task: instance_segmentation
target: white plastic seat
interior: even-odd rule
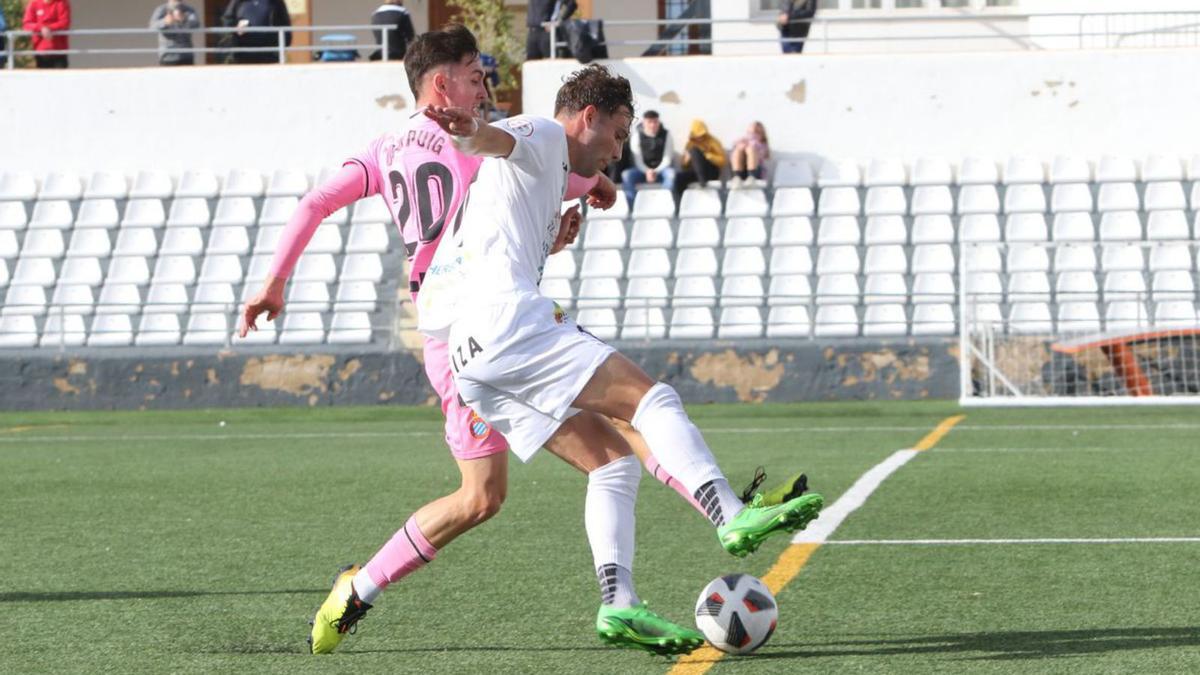
[[[158,251],[158,243],[153,229],[147,228],[122,228],[118,233],[115,247],[111,250],[114,256],[154,256]]]
[[[915,246],[912,254],[911,269],[913,274],[940,272],[951,273],[955,271],[955,259],[952,247],[947,244],[928,244]]]
[[[730,219],[725,224],[722,245],[726,247],[751,246],[761,247],[766,245],[768,240],[766,227],[762,217],[743,216]]]
[[[9,259],[16,258],[20,252],[20,245],[18,244],[15,232],[11,230],[4,230],[0,229],[0,259]]]
[[[1157,244],[1150,249],[1148,269],[1152,272],[1168,270],[1179,270],[1188,271],[1192,269],[1192,255],[1189,245],[1185,243]]]
[[[323,342],[325,335],[325,326],[321,314],[313,312],[293,312],[283,314],[282,329],[278,340],[279,344],[317,344]]]
[[[609,249],[603,250],[591,250],[584,253],[578,278],[584,279],[605,278],[621,278],[624,274],[624,262],[620,251]],[[633,261],[631,255],[631,275]]]
[[[1092,195],[1088,184],[1072,183],[1071,184],[1055,185],[1051,195],[1051,211],[1055,213],[1078,212],[1089,212],[1093,210]]]
[[[1006,267],[1009,273],[1034,271],[1035,272],[1046,272],[1050,266],[1047,250],[1042,247],[1027,245],[1015,245],[1009,248]]]
[[[995,214],[1000,212],[1000,202],[995,187],[990,185],[967,185],[961,188],[958,196],[957,213],[961,215],[978,214]]]
[[[52,200],[48,201],[39,201],[35,203],[28,225],[29,229],[70,229],[74,224],[74,217],[69,202],[60,200]]]
[[[750,188],[731,191],[726,201],[724,212],[725,218],[746,217],[762,217],[767,215],[769,211],[769,203],[763,190]]]
[[[115,201],[108,199],[90,199],[81,202],[75,222],[76,229],[96,228],[101,229],[111,229],[116,227],[119,221],[119,216]]]
[[[676,241],[676,246],[681,249],[695,247],[704,247],[711,248],[719,245],[721,236],[716,219],[711,217],[702,217],[700,218],[685,218],[680,220]]]
[[[26,235],[21,250],[21,256],[26,257],[38,257],[56,259],[60,258],[64,255],[65,249],[64,240],[61,232],[57,230],[31,230]]]
[[[1003,181],[1006,185],[1023,184],[1039,184],[1045,182],[1045,167],[1040,160],[1031,157],[1019,156],[1012,156],[1007,162],[1004,170]]]
[[[298,197],[304,195],[310,189],[309,176],[303,172],[283,169],[279,169],[272,173],[267,186],[265,194],[269,197],[291,196]]]
[[[250,251],[250,243],[246,227],[237,226],[214,228],[210,235],[207,250],[208,255],[224,254],[239,255],[248,255]]]
[[[1069,332],[1092,333],[1101,331],[1101,322],[1099,312],[1095,303],[1088,301],[1073,301],[1069,302],[1060,302],[1057,308],[1057,323],[1059,332]]]
[[[105,230],[76,229],[72,235],[69,247],[66,252],[67,257],[108,257],[111,251],[111,241],[108,234]]]
[[[188,308],[188,295],[184,284],[169,282],[152,283],[147,291],[143,314],[176,314],[186,312]]]
[[[235,328],[231,337],[231,342],[236,345],[271,345],[275,343],[277,338],[277,325],[280,321],[257,320],[256,325],[256,330],[250,330],[245,338],[241,338]]]
[[[139,171],[134,180],[128,196],[132,199],[168,199],[173,195],[174,187],[171,178],[165,173],[154,171]]]
[[[814,335],[818,337],[853,337],[859,335],[859,326],[857,310],[854,305],[846,304],[821,305],[817,308],[814,326]]]
[[[374,312],[376,308],[377,296],[377,291],[374,283],[361,281],[355,282],[349,282],[343,281],[338,285],[333,306],[335,312],[344,312],[359,311]]]
[[[641,307],[645,306],[666,307],[671,297],[667,287],[665,279],[656,277],[634,278],[628,281],[625,293],[626,307]]]
[[[121,222],[122,227],[138,227],[159,228],[164,226],[166,218],[163,203],[158,199],[132,199],[126,204],[124,216]]]
[[[1096,236],[1095,227],[1090,214],[1078,212],[1062,213],[1054,215],[1052,237],[1055,242],[1090,242],[1095,240]]]
[[[1141,204],[1135,185],[1131,182],[1128,183],[1107,183],[1100,186],[1097,202],[1097,210],[1103,213],[1115,211],[1137,211]]]
[[[1109,302],[1105,311],[1105,326],[1107,330],[1125,330],[1143,328],[1150,326],[1150,316],[1142,302],[1129,300]]]
[[[1067,245],[1055,249],[1054,266],[1055,271],[1060,273],[1069,272],[1094,272],[1097,268],[1097,261],[1094,248],[1090,246]]]
[[[345,248],[346,253],[387,253],[389,244],[389,238],[387,225],[383,223],[361,223],[350,226]],[[340,232],[336,226],[328,225],[318,226],[317,234],[322,236],[323,240],[320,246],[322,252],[336,253],[341,249],[341,243]],[[589,228],[594,227],[601,223],[593,223]]]
[[[0,315],[7,316],[43,316],[47,311],[47,300],[45,288],[40,285],[14,285],[9,289],[3,306],[0,310]]]
[[[1200,181],[1192,184],[1189,200],[1190,206],[1193,211],[1200,210]]]
[[[969,316],[971,317],[976,325],[989,325],[994,326],[997,331],[1001,330],[1004,322],[1003,315],[999,303],[979,303],[968,307]]]
[[[1183,167],[1178,157],[1161,155],[1153,155],[1146,158],[1143,164],[1141,180],[1146,182],[1167,181],[1184,181]],[[1192,180],[1196,180],[1197,176],[1191,176]]]
[[[60,284],[54,290],[48,310],[48,314],[67,314],[90,315],[94,312],[95,299],[91,287],[86,285]]]
[[[33,174],[22,171],[0,173],[0,201],[33,201],[37,196],[37,182]]]
[[[1183,270],[1166,270],[1154,272],[1151,284],[1152,299],[1156,302],[1172,300],[1193,300],[1196,296],[1196,289],[1190,272]]]
[[[1105,274],[1103,285],[1104,296],[1106,300],[1140,300],[1147,297],[1148,293],[1145,279],[1141,271],[1114,271]]]
[[[609,340],[616,339],[618,335],[618,328],[615,310],[604,308],[606,309],[588,309],[580,310],[575,317],[576,323],[596,337],[602,340]]]
[[[306,253],[319,254],[335,254],[341,252],[343,245],[340,227],[325,222],[318,226],[313,236],[305,250]],[[377,224],[360,224],[352,225],[351,228],[369,226],[377,226],[385,228],[385,238],[387,225]]]
[[[1028,272],[1012,272],[1008,278],[1008,299],[1009,303],[1028,302],[1039,302],[1048,303],[1051,298],[1051,290],[1047,274],[1043,272]]]
[[[1009,328],[1012,333],[1021,334],[1048,334],[1053,332],[1053,325],[1049,305],[1043,302],[1020,302],[1011,304],[1009,314]]]
[[[1101,266],[1104,271],[1141,271],[1145,269],[1145,263],[1142,249],[1138,246],[1132,245],[1107,245],[1102,247],[1101,260]]]
[[[321,224],[327,224],[341,226],[347,225],[350,221],[350,217],[349,208],[343,207],[332,213],[323,220]],[[392,223],[390,215],[378,222]],[[355,204],[360,204],[364,200],[361,200]],[[378,201],[376,200],[365,200],[368,201]]]
[[[255,171],[240,169],[233,169],[226,174],[222,185],[221,197],[261,197],[264,191],[263,176]]]
[[[192,297],[191,309],[192,313],[231,313],[238,309],[232,283],[226,282],[209,282],[201,281],[196,287]],[[305,311],[293,300],[295,293],[295,287],[301,283],[293,283],[289,289],[289,301],[287,307],[288,311]],[[326,293],[326,307],[328,297]]]
[[[954,213],[954,203],[949,188],[944,185],[933,185],[914,188],[910,209],[910,213],[915,216],[920,215],[948,215]]]
[[[283,232],[284,226],[260,226],[257,231],[253,248],[254,254],[273,254],[277,248]]]
[[[812,224],[810,218],[806,216],[788,216],[774,218],[771,224],[770,242],[773,247],[798,245],[807,246],[812,244],[814,237]]]
[[[1099,287],[1094,273],[1090,272],[1074,271],[1061,273],[1056,276],[1055,283],[1055,299],[1060,303],[1067,301],[1085,301],[1094,302],[1099,299]]]
[[[38,200],[78,200],[82,197],[83,189],[83,183],[80,177],[75,173],[52,172],[44,180],[38,196]]]
[[[634,219],[665,218],[670,219],[675,217],[676,213],[674,198],[671,191],[662,189],[639,190],[635,196],[632,213]]]
[[[908,321],[904,304],[874,304],[866,307],[863,319],[863,335],[869,337],[882,337],[905,336],[908,331]]]
[[[587,224],[584,232],[583,245],[584,249],[621,249],[625,247],[627,238],[624,222],[615,220],[602,220]]]
[[[999,242],[1001,238],[1001,232],[997,216],[993,214],[972,214],[959,217],[959,240],[965,243],[974,243]]]
[[[211,217],[207,201],[201,198],[178,198],[173,201],[170,210],[166,223],[168,227],[208,227]]]
[[[334,314],[331,320],[328,338],[328,344],[362,344],[369,343],[372,338],[372,329],[370,317],[366,312],[343,312]]]
[[[776,190],[771,207],[771,215],[776,218],[787,216],[812,216],[815,212],[815,203],[811,189],[807,187],[789,187]]]
[[[198,256],[202,254],[204,247],[203,238],[200,227],[178,227],[165,230],[162,239],[161,247],[159,251],[159,255],[182,256]],[[152,237],[154,232],[148,230]]]
[[[174,195],[178,198],[192,198],[215,199],[219,193],[219,185],[217,177],[212,173],[205,171],[187,170],[181,176]]]
[[[1154,303],[1154,324],[1161,328],[1167,327],[1194,328],[1197,324],[1197,314],[1194,302],[1188,301],[1167,301]]]
[[[998,181],[998,171],[996,163],[991,159],[976,157],[967,157],[961,162],[957,175],[957,185],[995,185]]]
[[[987,244],[978,244],[966,247],[964,255],[967,272],[1001,272],[1003,268],[1002,259],[998,247]]]
[[[761,277],[752,275],[740,275],[738,276],[725,276],[722,281],[720,293],[720,305],[724,307],[743,306],[751,306],[756,307],[762,305],[765,292]]]
[[[884,187],[872,187],[868,189],[864,209],[865,216],[893,215],[904,215],[908,210],[908,204],[902,187],[886,186]]]
[[[216,210],[211,224],[215,227],[235,226],[240,227],[248,227],[254,225],[258,218],[253,201],[248,197],[223,197],[217,204]]]
[[[618,188],[616,199],[613,206],[608,209],[596,209],[588,208],[586,215],[586,219],[593,222],[603,220],[626,220],[630,215],[630,206],[623,191]]]
[[[1138,180],[1137,164],[1131,159],[1122,157],[1103,156],[1096,169],[1095,182],[1102,184],[1125,182],[1134,182]]]
[[[105,282],[98,294],[95,313],[99,315],[106,314],[134,314],[140,311],[142,303],[141,294],[136,284]]]
[[[1152,241],[1175,240],[1189,240],[1191,236],[1184,211],[1172,210],[1170,211],[1153,211],[1149,212],[1146,230],[1146,238]]]
[[[622,295],[618,280],[614,277],[597,277],[595,278],[584,278],[580,284],[576,305],[580,308],[606,308],[617,309],[622,305]]]
[[[191,314],[187,322],[186,331],[183,336],[182,343],[186,345],[223,345],[230,336],[228,319],[226,314],[222,313],[205,312]]]
[[[660,339],[666,336],[667,328],[667,322],[662,308],[656,307],[633,307],[626,310],[623,317],[620,332],[621,339],[630,340],[637,340]]]
[[[907,284],[904,274],[898,273],[878,273],[867,275],[864,287],[863,303],[869,305],[895,303],[905,303],[908,299],[908,291]]]
[[[718,272],[718,261],[713,250],[705,248],[696,248],[692,249],[680,249],[677,255],[675,265],[675,276],[679,277],[686,276],[715,276]]]
[[[811,331],[811,322],[808,307],[801,305],[772,306],[768,314],[766,329],[766,335],[771,338],[780,337],[808,337]]]
[[[383,267],[380,255],[367,253],[347,254],[343,260],[339,281],[371,281],[379,284],[383,277]],[[315,281],[320,279],[311,279]]]
[[[760,276],[766,274],[767,270],[766,259],[761,248],[757,247],[733,247],[725,250],[721,266],[721,274],[725,276],[752,275]]]
[[[1088,183],[1092,181],[1092,174],[1089,162],[1085,158],[1065,156],[1056,156],[1051,164],[1050,175],[1050,182],[1056,184]]]
[[[719,191],[711,188],[700,188],[692,187],[684,191],[680,203],[678,215],[680,219],[689,218],[704,218],[708,217],[715,218],[721,216],[723,208]]]
[[[948,244],[954,241],[954,228],[950,216],[944,215],[922,215],[914,217],[911,236],[913,245],[926,244]],[[873,243],[868,240],[868,244]]]
[[[58,277],[59,284],[77,284],[91,286],[97,286],[101,284],[104,278],[98,258],[88,257],[81,258],[69,258],[63,261]]]
[[[670,221],[665,218],[634,220],[629,246],[633,249],[652,248],[671,248],[674,244],[674,233]]]
[[[798,305],[806,305],[811,301],[813,293],[808,275],[800,274],[784,274],[771,277],[767,293],[767,304],[771,306]]]
[[[912,304],[943,303],[951,303],[955,301],[956,295],[956,289],[954,277],[948,273],[923,273],[914,275],[911,299]],[[997,277],[996,285],[999,289],[998,275],[992,275]]]
[[[859,285],[857,276],[853,274],[827,274],[818,276],[815,300],[817,305],[838,304],[857,304],[859,300]]]
[[[1046,202],[1044,192],[1040,184],[1021,184],[1007,187],[1005,191],[1004,204],[1004,213],[1042,213],[1046,211]]]
[[[672,312],[668,334],[671,339],[708,339],[712,337],[714,330],[714,324],[711,310],[707,307],[677,307]]]
[[[856,274],[860,271],[860,261],[856,246],[824,246],[819,248],[817,267],[817,273],[822,275],[843,273]]]
[[[712,307],[717,305],[717,293],[713,277],[704,276],[700,277],[693,276],[675,278],[672,295],[674,307]]]
[[[834,187],[858,187],[861,183],[861,170],[856,160],[850,159],[843,159],[839,160],[826,160],[821,164],[818,174],[818,183],[821,188]]]
[[[861,208],[857,189],[850,187],[829,187],[821,190],[818,203],[818,214],[822,216],[856,216],[860,214]]]
[[[760,310],[757,306],[728,306],[721,310],[718,323],[717,335],[718,339],[750,339],[763,337],[763,320]]]
[[[1045,242],[1048,238],[1047,226],[1044,216],[1040,213],[1016,213],[1006,217],[1005,228],[1005,240],[1010,243],[1031,242]]]
[[[72,346],[79,346],[84,344],[86,340],[86,329],[84,319],[81,315],[60,315],[50,314],[45,319],[39,346],[43,347]]]
[[[792,274],[811,274],[813,270],[813,263],[809,247],[803,246],[776,246],[772,248],[769,265],[769,271],[771,275]]]
[[[92,322],[90,334],[87,339],[87,346],[129,346],[133,344],[133,328],[129,314],[103,314],[95,317]]]
[[[772,174],[772,184],[777,189],[788,187],[813,187],[817,181],[812,165],[805,160],[799,159],[785,159],[778,161]]]
[[[920,157],[914,164],[910,180],[910,184],[914,186],[947,186],[953,182],[953,171],[949,162],[940,157]]]
[[[290,219],[297,209],[299,200],[293,196],[277,196],[265,198],[258,220],[259,227],[265,226],[285,225]]]
[[[851,216],[826,216],[821,218],[817,235],[817,242],[820,246],[845,245],[856,245],[861,241],[861,235],[857,217]]]
[[[863,270],[864,274],[896,273],[905,274],[908,270],[908,261],[903,247],[899,245],[883,245],[867,247]]]
[[[551,255],[547,258],[545,266],[543,270],[543,279],[563,279],[570,280],[575,278],[578,270],[577,263],[574,254],[568,250]]]
[[[144,313],[139,322],[137,334],[134,341],[137,346],[175,345],[180,343],[181,333],[178,315],[173,313]]]
[[[1144,207],[1146,211],[1165,210],[1182,210],[1187,208],[1185,197],[1180,183],[1176,182],[1156,182],[1146,184],[1144,196]]]
[[[1100,226],[1099,237],[1101,241],[1137,241],[1142,239],[1142,225],[1138,211],[1116,211],[1102,214]]]
[[[150,282],[150,274],[146,257],[137,255],[113,257],[110,261],[105,278],[107,283],[144,285]]]
[[[187,255],[170,255],[159,257],[156,262],[152,281],[157,284],[172,283],[187,285],[194,284],[196,277],[196,271],[194,262],[192,257]]]
[[[298,281],[317,281],[325,283],[333,283],[337,278],[337,269],[332,255],[324,254],[304,253],[300,258],[293,273],[293,278]]]
[[[19,202],[0,202],[0,230],[24,230],[28,224],[28,217],[23,203]]]
[[[863,239],[867,246],[891,244],[905,244],[908,238],[908,231],[901,216],[893,215],[886,216],[874,216],[867,218]],[[919,216],[918,221],[922,218],[935,218],[939,216]]]
[[[539,288],[542,294],[556,302],[565,309],[570,309],[574,306],[575,300],[575,294],[571,282],[564,279],[543,279],[540,284]],[[373,300],[371,309],[357,310],[355,311],[373,311]],[[365,283],[363,282],[352,282],[355,283]]]
[[[357,201],[353,207],[353,214],[350,219],[351,224],[378,222],[376,223],[388,223],[392,222],[392,218],[389,212],[386,204],[382,199],[374,198],[370,198]]]
[[[907,171],[903,163],[896,159],[880,158],[871,160],[868,166],[862,183],[869,188],[879,186],[904,186],[908,181]]]

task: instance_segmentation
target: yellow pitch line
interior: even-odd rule
[[[40,430],[62,428],[66,428],[68,425],[57,424],[59,425],[21,425],[0,429],[0,433],[10,434],[11,433],[22,433],[35,430]]]
[[[774,595],[778,594],[790,581],[796,577],[815,551],[820,547],[820,543],[789,544],[762,579]],[[703,675],[726,655],[708,644],[700,649],[680,658],[667,675]],[[923,451],[933,448],[956,425],[964,419],[966,415],[956,415],[942,421],[912,448],[917,451]]]

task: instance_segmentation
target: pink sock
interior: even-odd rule
[[[438,550],[428,541],[420,530],[413,515],[405,524],[371,559],[364,568],[374,583],[381,589],[411,573],[434,559]]]
[[[703,507],[687,489],[661,466],[655,457],[651,454],[646,458],[645,463],[646,470],[656,479],[677,492],[703,516],[707,519],[708,517],[707,513]]]

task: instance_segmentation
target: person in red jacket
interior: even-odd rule
[[[70,30],[70,6],[68,0],[30,0],[25,12],[23,24],[24,30],[33,33],[31,40],[34,52],[55,52],[69,50],[69,38],[65,35],[50,34]],[[50,54],[35,54],[37,68],[60,68],[64,69],[68,67],[68,58],[66,54],[48,53]]]

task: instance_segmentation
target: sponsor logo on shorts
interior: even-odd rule
[[[472,410],[469,417],[469,431],[472,437],[480,441],[489,435],[491,428],[476,412]]]
[[[515,133],[525,137],[530,137],[534,131],[534,127],[531,121],[520,119],[512,119],[505,123],[507,127]]]

